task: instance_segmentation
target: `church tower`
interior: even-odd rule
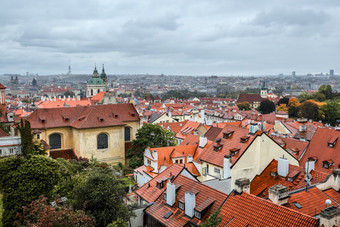
[[[103,66],[103,71],[101,75],[99,77],[98,69],[97,71],[96,65],[92,76],[87,82],[86,89],[86,96],[88,97],[92,97],[99,93],[100,92],[106,92],[107,86],[106,87],[107,82],[102,78],[103,72],[105,76],[106,79],[106,75]]]
[[[267,98],[267,94],[268,92],[266,87],[266,83],[264,80],[262,86],[260,93],[260,96],[263,98]]]
[[[0,105],[6,105],[6,100],[5,91],[6,87],[4,86],[0,83]]]

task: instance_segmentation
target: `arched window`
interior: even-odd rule
[[[100,89],[99,88],[97,93],[100,93]]]
[[[91,89],[91,96],[93,96],[93,89]]]
[[[57,149],[61,148],[61,135],[56,133],[52,134],[49,137],[50,149]]]
[[[103,133],[102,133],[98,135],[97,140],[97,149],[104,149],[108,148],[108,138],[107,134]]]
[[[131,128],[129,127],[125,127],[125,141],[130,141],[131,139]]]

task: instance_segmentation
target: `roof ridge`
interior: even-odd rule
[[[284,209],[288,209],[289,210],[300,214],[306,217],[311,218],[317,220],[316,218],[308,215],[296,210],[292,209],[288,207],[277,204],[269,200],[269,201],[260,197],[254,195],[246,192],[241,193],[243,194],[244,193],[249,196],[262,200],[266,202],[274,205],[275,206],[280,207]]]

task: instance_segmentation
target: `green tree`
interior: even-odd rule
[[[123,219],[124,221],[128,221],[132,213],[130,209],[124,205],[123,200],[125,193],[124,187],[119,179],[118,180],[112,170],[108,169],[99,170],[91,171],[88,176],[86,180],[79,183],[74,190],[75,200],[75,208],[79,210],[84,210],[86,214],[94,217],[96,221],[96,226],[106,226],[119,218]]]
[[[332,126],[336,126],[337,122],[335,121],[338,119],[340,119],[340,103],[336,101],[330,101],[326,103],[328,104],[322,106],[321,108],[322,112],[323,110],[324,116],[322,116],[324,120],[324,122],[331,124]]]
[[[60,197],[55,197],[54,201],[56,204],[56,206],[48,205],[48,198],[40,195],[40,198],[34,201],[28,206],[24,206],[22,214],[18,214],[20,220],[15,223],[19,226],[45,227],[46,226],[69,226],[90,227],[95,226],[95,220],[86,215],[82,210],[78,211],[74,211],[72,207],[61,201]]]
[[[313,95],[309,94],[311,93],[306,92],[302,92],[298,97],[300,103],[301,103],[308,100],[313,99]]]
[[[301,117],[314,120],[318,120],[319,118],[319,109],[318,105],[313,102],[309,101],[306,101],[302,103],[299,108],[298,117]]]
[[[143,97],[145,100],[148,96],[149,97],[153,100],[154,100],[154,96],[150,93],[145,93],[144,92]]]
[[[47,155],[47,154],[46,150],[44,146],[41,142],[42,141],[36,140],[34,140],[32,146],[32,154],[37,155]]]
[[[327,99],[331,99],[333,98],[333,94],[332,87],[329,85],[322,85],[319,87],[319,91],[317,92],[324,94],[326,98]]]
[[[240,111],[241,110],[250,110],[250,103],[248,102],[239,102],[241,103],[237,103],[237,105]]]
[[[278,106],[282,104],[286,104],[287,107],[290,99],[286,97],[284,97],[280,99],[277,104]]]
[[[199,225],[199,227],[217,227],[222,220],[223,219],[219,216],[220,210],[221,209],[217,209],[204,223]]]
[[[318,92],[312,95],[312,99],[317,101],[321,102],[325,100],[326,100],[326,98],[325,94]]]
[[[106,226],[109,227],[128,227],[128,222],[127,222],[120,218],[117,219],[117,220],[113,222]]]
[[[65,97],[69,97],[67,96],[74,97],[75,95],[75,93],[73,91],[69,90],[67,91],[63,94],[64,96]]]
[[[144,124],[143,127],[138,130],[136,135],[136,139],[132,141],[132,146],[129,150],[128,156],[129,160],[129,165],[132,169],[143,165],[143,155],[146,148],[149,147],[153,148],[157,147],[161,147],[172,146],[176,145],[174,137],[174,133],[168,130],[163,129],[162,127],[156,124]]]
[[[17,220],[16,213],[22,211],[22,207],[28,205],[32,201],[39,198],[40,195],[50,196],[53,188],[61,178],[61,175],[59,171],[60,166],[56,161],[47,157],[39,155],[40,156],[30,156],[27,158],[20,156],[14,156],[0,159],[0,191],[3,195],[3,205],[4,209],[3,218],[3,222],[4,226],[13,226],[14,221]]]
[[[32,153],[33,145],[32,143],[33,137],[31,128],[30,123],[29,121],[21,119],[21,122],[19,126],[18,124],[18,129],[20,133],[21,139],[22,149],[22,153],[25,157]]]
[[[275,105],[272,101],[265,99],[267,100],[264,100],[260,103],[259,110],[262,114],[267,114],[272,112],[275,111],[276,106]]]

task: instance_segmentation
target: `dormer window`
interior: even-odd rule
[[[231,149],[230,150],[230,155],[234,156],[235,154],[236,156],[237,152],[241,149],[239,148],[233,148]]]
[[[182,210],[186,209],[185,208],[185,207],[184,203],[180,202],[179,203],[179,208]]]
[[[242,143],[246,143],[249,139],[251,137],[247,136],[244,136],[240,138],[240,142]]]
[[[329,169],[333,164],[334,166],[334,162],[331,160],[327,160],[323,161],[323,168]]]
[[[277,172],[277,168],[275,168],[271,170],[270,173],[271,176],[277,176],[278,175]]]
[[[156,187],[160,189],[162,189],[164,186],[164,181],[157,181]]]
[[[194,214],[195,212],[194,216],[195,215],[196,218],[201,219],[201,213],[195,210]]]
[[[332,137],[328,142],[328,147],[333,148],[334,148],[337,142],[338,137]]]
[[[216,151],[216,152],[220,150],[222,148],[223,144],[216,144],[212,147],[214,147],[214,151]]]
[[[229,129],[223,133],[223,138],[226,139],[230,138],[232,135],[234,131],[233,130],[229,130]]]

